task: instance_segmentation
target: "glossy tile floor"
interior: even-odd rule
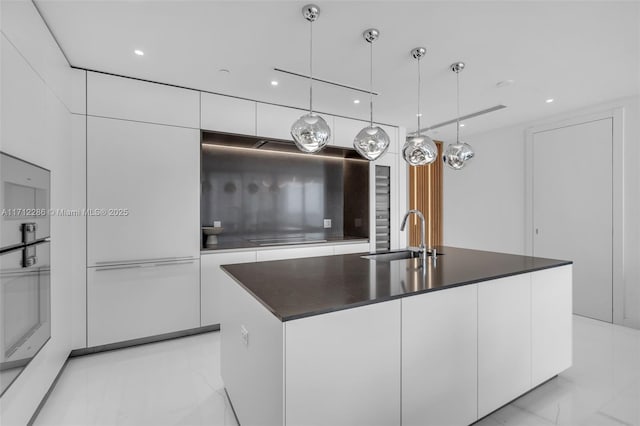
[[[174,425],[238,425],[224,392],[220,372],[219,332],[213,332],[204,334],[91,355],[73,358],[69,362],[47,402],[33,425],[62,425],[67,426],[114,425],[147,426]]]
[[[219,375],[219,333],[216,332],[169,341],[72,359],[34,425],[237,425],[224,394],[222,382]],[[524,426],[553,425],[598,426],[640,425],[640,331],[574,316],[574,366],[563,374],[475,424],[481,426],[511,425]]]

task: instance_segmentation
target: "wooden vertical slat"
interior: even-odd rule
[[[442,198],[443,182],[443,164],[441,160],[442,156],[443,144],[439,141],[435,141],[438,148],[438,158],[434,163],[424,166],[410,167],[410,194],[409,205],[411,209],[418,209],[425,215],[426,223],[426,243],[429,247],[442,244],[443,236]],[[414,215],[410,220],[409,241],[411,246],[417,246],[420,242],[420,226],[418,218]]]

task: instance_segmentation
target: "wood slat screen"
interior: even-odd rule
[[[426,241],[427,247],[431,247],[435,245],[441,245],[443,240],[443,204],[442,200],[443,184],[443,164],[442,159],[443,144],[439,141],[435,141],[438,148],[438,159],[433,163],[425,166],[409,167],[409,179],[410,183],[409,188],[410,193],[409,198],[409,203],[410,209],[418,209],[424,214],[426,221]],[[412,215],[410,219],[409,240],[411,246],[418,246],[420,242],[420,224],[416,215]]]

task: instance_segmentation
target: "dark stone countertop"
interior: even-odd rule
[[[223,269],[281,321],[287,321],[428,292],[550,268],[571,264],[571,261],[566,261],[450,247],[437,247],[438,255],[435,267],[429,258],[428,267],[423,271],[420,259],[412,259],[389,261],[377,261],[361,258],[364,253],[228,265],[222,265]]]

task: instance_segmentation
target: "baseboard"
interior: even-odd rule
[[[136,346],[184,337],[220,330],[219,324],[206,326],[194,328],[185,330],[157,335],[108,344],[76,349],[72,350],[69,356],[71,358],[79,356],[83,356],[108,351]]]

